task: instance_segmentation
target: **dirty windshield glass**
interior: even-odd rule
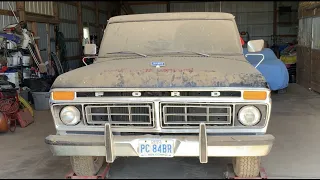
[[[209,54],[242,53],[237,29],[235,23],[230,20],[175,20],[171,21],[156,21],[134,22],[114,23],[108,25],[101,46],[99,56],[103,57],[115,55],[111,53],[118,52],[129,51],[148,55],[161,54],[168,52],[181,51],[185,51]]]

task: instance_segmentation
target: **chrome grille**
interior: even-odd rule
[[[232,105],[221,105],[196,103],[192,104],[178,103],[161,103],[162,117],[162,127],[177,127],[198,126],[202,122],[209,126],[212,125],[232,125]]]
[[[153,127],[153,103],[129,104],[122,104],[116,103],[118,104],[107,104],[93,105],[89,105],[85,106],[85,114],[87,123],[91,125],[103,125],[107,122],[115,126],[134,126],[149,127]]]

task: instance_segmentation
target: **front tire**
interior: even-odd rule
[[[260,170],[261,157],[235,157],[233,161],[233,166],[235,175],[241,178],[248,178],[255,177],[259,176]]]
[[[78,176],[93,176],[97,174],[102,166],[105,160],[105,157],[91,156],[72,156],[71,158],[70,156],[71,165],[74,173]]]

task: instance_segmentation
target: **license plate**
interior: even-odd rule
[[[151,139],[147,139],[145,140],[139,140],[138,147],[139,158],[140,157],[173,157],[174,145],[174,141],[172,140],[163,140]]]

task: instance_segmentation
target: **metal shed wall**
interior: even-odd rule
[[[2,29],[10,24],[12,24],[16,23],[15,17],[13,16],[4,15],[0,15],[0,27],[1,31]],[[11,6],[14,9],[12,10],[16,10],[16,2],[14,1],[0,1],[0,9],[3,10],[11,10],[8,4],[8,2],[9,2]],[[18,19],[19,21],[19,16]]]
[[[37,36],[41,37],[40,38],[38,41],[38,47],[40,51],[40,54],[42,58],[43,62],[44,62],[48,61],[49,57],[48,56],[48,35],[46,27],[46,23],[37,23]]]
[[[319,72],[320,66],[320,37],[319,33],[320,27],[320,11],[318,11],[317,7],[320,3],[316,2],[301,2],[299,8],[299,36],[298,41],[299,45],[297,51],[297,83],[301,85],[306,88],[309,88],[315,91],[320,93],[320,70]]]
[[[268,42],[269,46],[272,42],[271,37],[273,34],[273,16],[274,12],[273,7],[273,1],[234,1],[200,2],[184,2],[170,1],[170,12],[226,12],[235,15],[235,19],[237,23],[239,31],[245,31],[249,33],[251,39],[263,39]],[[146,13],[160,13],[167,12],[167,8],[166,4],[152,4],[148,5],[131,5],[131,6],[135,13],[139,14]],[[286,26],[277,28],[278,34],[295,35],[297,34],[297,28],[293,26]],[[297,2],[279,2],[285,5],[290,5],[293,9],[297,9]],[[295,38],[283,38],[283,41],[291,41]]]
[[[95,23],[95,17],[96,19],[95,15],[95,12],[92,10],[90,10],[86,8],[82,8],[82,19],[83,23]]]
[[[10,24],[12,24],[16,23],[16,20],[14,16],[12,16],[0,15],[0,27],[1,31],[2,29]],[[19,16],[18,19],[19,21]]]
[[[81,1],[82,5],[84,5],[88,6],[92,8],[95,8],[95,2],[93,1]]]
[[[139,14],[152,13],[162,13],[167,12],[167,6],[164,4],[153,4],[149,5],[132,5],[131,7],[135,14]]]
[[[11,10],[8,4],[8,2],[9,2],[11,6],[13,9],[14,10],[16,10],[16,1],[4,1],[0,1],[0,9],[5,10]]]
[[[52,52],[56,53],[55,40],[55,36],[54,25],[50,24],[49,28],[50,30],[49,29],[50,33],[50,46],[51,52]]]
[[[108,20],[108,18],[106,14],[99,12],[99,24],[104,25],[106,25]]]
[[[81,55],[80,50],[80,43],[78,39],[79,38],[77,21],[78,17],[77,11],[77,7],[72,5],[63,3],[59,3],[59,18],[61,19],[61,23],[59,25],[59,29],[64,35],[66,47],[66,57],[69,58],[79,57],[78,59],[70,59],[68,60],[68,64],[70,69],[74,69],[79,67],[80,56]],[[83,1],[82,4],[90,5],[91,2],[87,2]],[[69,21],[64,21],[64,20],[68,20]]]
[[[106,9],[108,5],[108,1],[98,1],[98,8],[102,10],[106,10]]]
[[[76,21],[77,19],[77,7],[75,7],[75,6],[63,3],[58,3],[59,14],[59,18],[62,19],[71,20]]]
[[[53,1],[25,1],[25,11],[28,12],[39,14],[53,16]]]

